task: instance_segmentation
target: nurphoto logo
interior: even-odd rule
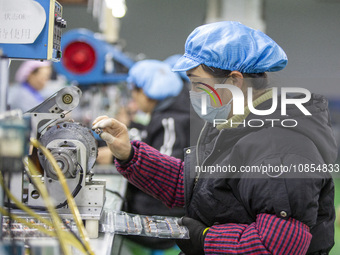
[[[284,87],[280,88],[281,92],[279,96],[278,92],[278,88],[273,86],[272,91],[272,104],[270,109],[262,110],[255,109],[253,105],[253,88],[249,86],[248,91],[247,103],[249,111],[255,115],[262,116],[266,116],[271,114],[275,112],[277,108],[278,104],[278,97],[281,96],[281,116],[287,116],[287,105],[292,104],[296,106],[305,116],[312,114],[302,105],[309,101],[311,97],[311,93],[307,89],[295,87]],[[219,101],[222,106],[222,102],[216,90],[220,88],[224,89],[228,89],[232,94],[233,115],[245,115],[245,100],[244,95],[241,89],[233,85],[227,84],[217,84],[213,87],[203,84],[208,87],[212,92],[209,91],[203,88],[199,88],[207,93],[201,95],[201,104],[202,102],[201,112],[202,116],[207,114],[207,97],[210,96],[217,106],[216,101],[213,96],[212,93],[216,95]],[[248,126],[253,127],[260,127],[264,125],[264,121],[270,122],[273,127],[275,122],[280,121],[283,127],[294,127],[299,123],[294,119],[284,119],[254,119],[248,120]],[[287,93],[297,93],[305,95],[304,97],[294,98],[287,98]],[[228,123],[228,120],[224,119],[214,119],[214,126]],[[247,124],[246,123],[239,123],[233,123],[236,124]]]

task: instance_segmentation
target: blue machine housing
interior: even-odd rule
[[[58,46],[59,39],[54,39],[54,35],[56,27],[55,20],[56,17],[61,17],[62,11],[62,7],[59,3],[54,0],[34,0],[37,2],[44,8],[46,15],[46,21],[44,26],[41,32],[34,42],[30,44],[9,44],[1,43],[0,46],[3,52],[4,57],[12,58],[17,59],[29,59],[46,60],[59,61],[61,54]]]
[[[128,75],[128,71],[135,61],[130,58],[116,47],[106,42],[94,33],[91,30],[83,29],[77,29],[71,30],[64,34],[63,35],[61,43],[61,48],[64,54],[59,63],[54,63],[55,70],[66,77],[68,81],[76,83],[80,85],[102,84],[109,83],[117,83],[126,81]],[[66,52],[66,48],[74,42],[81,42],[86,44],[94,50],[96,57],[91,69],[83,73],[76,72],[69,70],[65,64],[65,58],[70,56],[65,56]],[[112,61],[121,65],[127,69],[123,72],[118,72],[116,67],[110,72],[107,71],[105,66],[107,61]]]

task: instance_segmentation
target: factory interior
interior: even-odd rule
[[[133,0],[0,0],[0,245],[0,255],[71,255],[75,254],[108,255],[242,254],[340,254],[340,18],[340,0]],[[189,154],[195,154],[197,165],[200,159],[198,147],[206,125],[196,110],[190,89],[196,83],[209,84],[208,79],[195,83],[200,65],[210,68],[208,62],[202,62],[190,68],[177,68],[185,59],[190,65],[196,55],[202,54],[209,43],[213,45],[218,39],[204,41],[188,36],[209,24],[236,24],[229,21],[239,22],[261,36],[261,43],[267,39],[288,57],[279,72],[269,70],[248,73],[266,73],[270,85],[295,93],[299,91],[316,99],[320,95],[325,106],[314,108],[316,116],[321,111],[329,114],[319,121],[317,128],[307,123],[309,131],[299,131],[309,144],[303,142],[284,148],[285,144],[263,144],[271,138],[257,139],[257,147],[291,152],[309,146],[320,150],[318,142],[333,146],[331,151],[309,156],[307,162],[297,157],[294,170],[299,170],[298,185],[291,176],[282,185],[281,178],[268,177],[278,184],[272,191],[266,186],[252,187],[253,196],[261,189],[261,198],[250,198],[236,193],[229,199],[221,197],[234,189],[244,191],[247,185],[235,184],[233,177],[218,177],[220,182],[213,182],[212,177],[200,178],[186,174]],[[248,226],[255,226],[255,232],[260,232],[258,217],[271,214],[284,223],[255,237]],[[253,236],[264,248],[257,251],[242,234],[232,242],[227,232],[240,231]],[[145,77],[159,70],[138,69],[143,64],[167,65],[157,76]],[[283,120],[280,127],[273,128],[282,131],[281,142],[290,141],[290,129]],[[210,142],[201,156],[222,161],[221,153],[212,158],[208,149],[219,144]],[[128,140],[117,147],[130,146],[126,156],[115,152],[113,144]],[[282,193],[274,193],[284,186],[296,200],[286,201]],[[248,121],[248,130],[260,120],[263,130],[265,116]],[[293,251],[280,237],[291,243],[305,243]],[[285,231],[280,227],[287,222],[297,228]],[[163,82],[167,87],[149,88],[156,83],[154,79]],[[311,102],[295,103],[300,111]],[[315,203],[303,201],[309,191]],[[203,213],[209,210],[216,213],[212,220]],[[193,54],[188,50],[195,43],[201,43]],[[312,211],[316,213],[317,223],[307,217]],[[223,223],[223,216],[240,214],[236,220],[231,216]],[[195,197],[203,207],[194,210]],[[240,50],[228,58],[245,56]],[[197,187],[205,187],[205,192],[194,194]],[[282,242],[280,248],[271,248],[271,243]],[[287,202],[290,209],[275,210]],[[308,121],[310,116],[300,116],[301,122]],[[220,52],[207,52],[212,59]],[[302,149],[301,156],[310,153],[308,149]],[[187,179],[192,179],[192,193],[187,193],[191,182]],[[261,152],[253,152],[255,157],[260,160]],[[223,231],[215,225],[225,225],[224,233],[217,231]],[[228,69],[213,65],[211,67],[224,71]],[[150,83],[139,86],[139,79]],[[167,112],[163,109],[171,104],[173,108]],[[237,105],[234,98],[227,105]],[[242,203],[247,205],[241,210],[237,206]],[[244,177],[248,182],[260,180]],[[201,88],[214,100],[212,93]],[[236,144],[232,151],[241,150]],[[270,211],[271,200],[275,213]],[[227,186],[219,186],[223,179]],[[233,40],[243,40],[236,35]],[[235,200],[237,205],[227,205]],[[286,106],[282,97],[281,107]],[[141,105],[146,100],[150,105]],[[170,194],[177,199],[174,203]],[[225,134],[227,130],[217,131]],[[282,159],[281,166],[287,162]]]

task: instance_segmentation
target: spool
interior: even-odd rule
[[[74,109],[74,108],[78,106],[80,99],[81,94],[82,94],[80,89],[76,87],[68,87],[58,92],[58,93],[56,97],[56,103],[59,108],[65,111],[69,111]]]

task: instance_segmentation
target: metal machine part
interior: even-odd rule
[[[96,141],[89,129],[78,123],[66,122],[62,122],[50,127],[40,138],[40,142],[51,151],[61,169],[67,178],[74,178],[77,171],[77,164],[81,156],[79,151],[80,147],[75,143],[80,142],[85,146],[86,150],[85,158],[87,162],[84,168],[87,175],[94,165],[97,155],[97,148]],[[38,155],[41,164],[46,172],[46,176],[58,180],[57,176],[49,162],[40,151]]]
[[[49,98],[37,106],[26,112],[24,116],[30,116],[32,124],[31,137],[37,137],[45,132],[47,127],[52,125],[56,120],[65,118],[65,115],[76,107],[78,106],[82,92],[78,87],[74,86],[69,86],[71,87],[66,87],[60,90]]]
[[[68,187],[72,194],[79,210],[82,219],[89,222],[89,226],[98,225],[98,224],[105,200],[105,181],[92,179],[93,175],[91,171],[96,161],[98,150],[96,141],[91,130],[79,123],[63,120],[66,114],[78,106],[82,92],[78,87],[70,86],[59,91],[44,102],[24,114],[31,117],[32,127],[31,137],[37,138],[41,144],[51,152],[65,176]],[[46,184],[47,189],[58,212],[63,218],[67,218],[71,215],[65,194],[55,170],[42,152],[38,150],[36,155],[39,160],[42,169],[41,178]],[[29,183],[27,189],[27,205],[40,209],[45,207],[45,203],[33,183]],[[98,234],[97,228],[92,228],[88,234],[90,238],[96,238]]]
[[[65,87],[37,106],[26,112],[29,113],[60,113],[73,110],[74,108],[78,106],[82,92],[78,87],[74,86],[69,86],[71,87]]]
[[[105,201],[105,181],[93,179],[91,170],[95,163],[97,155],[97,143],[90,129],[78,123],[68,121],[64,121],[47,128],[47,130],[39,137],[39,142],[50,151],[64,175],[68,186],[71,191],[80,213],[83,220],[89,222],[88,226],[96,225],[97,227],[88,229],[89,238],[95,238],[98,236],[98,226],[100,217]],[[58,211],[59,215],[70,217],[70,213],[67,204],[67,199],[55,170],[42,152],[38,150],[38,157],[44,172],[41,177],[47,185],[47,189]],[[42,208],[45,204],[38,191],[33,184],[29,184],[28,189],[28,205]]]
[[[77,169],[77,151],[76,147],[71,147],[70,149],[66,149],[58,147],[56,148],[50,148],[51,152],[53,156],[56,160],[58,164],[66,178],[74,178],[76,177]],[[51,178],[55,180],[59,180],[58,179],[57,175],[54,169],[46,158],[43,162],[44,168],[46,172],[46,176]]]
[[[3,55],[9,58],[20,59],[28,59],[51,60],[56,62],[60,61],[62,53],[61,50],[61,43],[62,29],[66,27],[66,22],[62,17],[62,7],[56,0],[34,0],[34,3],[16,4],[15,8],[6,8],[6,1],[0,1],[4,10],[0,11],[0,14],[9,16],[7,23],[1,24],[0,29],[3,33],[3,35],[0,39],[0,47],[3,51]],[[36,15],[34,11],[37,7],[43,10],[46,19],[42,24],[42,29],[33,42],[29,41],[32,39],[37,23],[40,25],[40,19],[36,20]],[[34,9],[24,8],[33,4]]]
[[[104,193],[105,189],[101,182],[99,186],[92,178],[91,170],[94,166],[98,151],[97,148],[97,143],[90,129],[74,122],[65,121],[54,125],[48,128],[46,132],[40,136],[39,140],[43,146],[49,149],[65,176],[70,190],[73,190],[73,195],[78,206],[103,206],[105,198]],[[42,152],[38,150],[38,157],[44,172],[43,177],[45,182],[48,182],[47,187],[54,200],[55,205],[59,208],[64,207],[66,199],[55,170]],[[28,195],[30,205],[39,206],[45,205],[31,184]],[[98,192],[99,192],[94,199],[89,193]],[[94,185],[92,190],[90,186]],[[81,199],[77,202],[79,196]]]

